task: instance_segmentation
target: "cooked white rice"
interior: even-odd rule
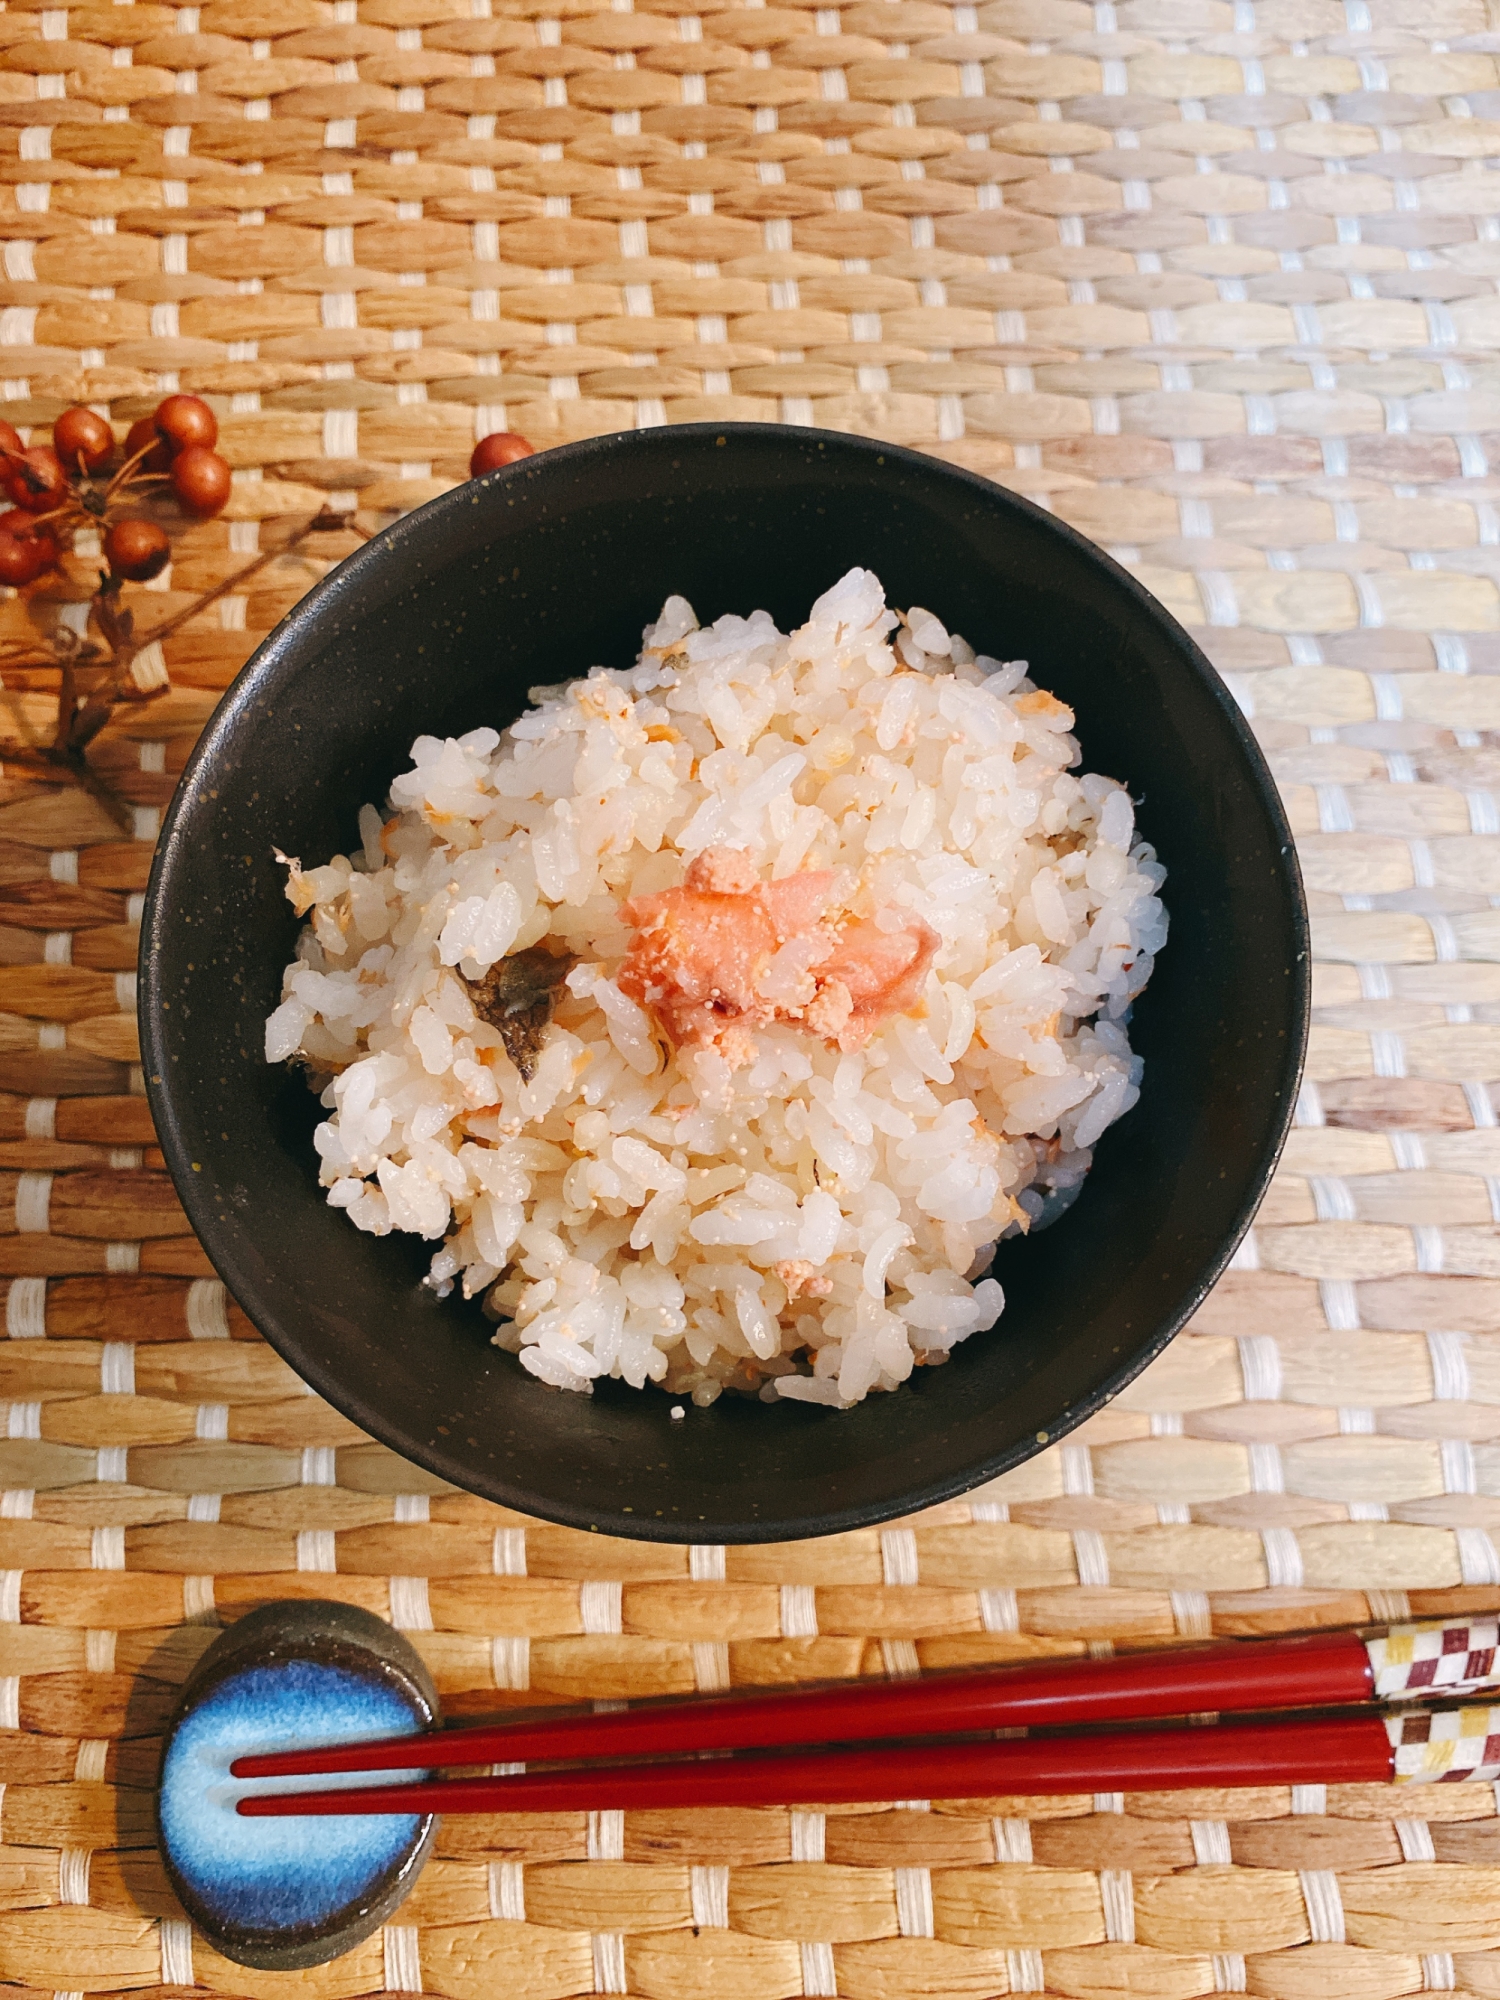
[[[1166,937],[1161,865],[1135,834],[1131,798],[1113,778],[1076,774],[1072,713],[1029,680],[1025,664],[978,657],[928,610],[888,611],[878,578],[854,569],[786,637],[763,611],[701,627],[685,600],[669,598],[634,667],[544,689],[512,729],[417,740],[385,814],[363,807],[360,849],[307,872],[291,861],[287,894],[308,922],[266,1030],[267,1061],[302,1060],[329,1115],[315,1135],[329,1202],[367,1232],[410,1231],[438,1243],[428,1284],[484,1297],[500,1343],[547,1384],[587,1392],[599,1376],[655,1384],[704,1406],[728,1388],[845,1407],[887,1389],[999,1318],[1004,1296],[984,1270],[994,1243],[1067,1205],[1104,1130],[1137,1101],[1141,1071],[1123,1023]],[[942,940],[914,1010],[886,1018],[861,1046],[841,1046],[794,1019],[763,1022],[740,1048],[678,1047],[617,982],[633,937],[621,904],[681,884],[689,862],[713,849],[736,854],[767,884],[806,869],[846,869],[839,916],[893,929],[922,918]],[[467,987],[500,959],[542,941],[575,959],[526,1082]]]

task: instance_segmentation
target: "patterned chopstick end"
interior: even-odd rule
[[[1500,1616],[1485,1616],[1459,1621],[1399,1624],[1366,1639],[1376,1699],[1398,1701],[1435,1693],[1500,1686],[1497,1652],[1500,1648]]]
[[[1396,1783],[1500,1781],[1500,1707],[1478,1704],[1438,1710],[1398,1710],[1384,1718],[1393,1753],[1392,1776]]]

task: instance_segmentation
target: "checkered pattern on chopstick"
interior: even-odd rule
[[[1493,1677],[1500,1640],[1500,1618],[1489,1616],[1462,1621],[1395,1625],[1385,1635],[1369,1637],[1366,1642],[1372,1668],[1376,1698],[1394,1700],[1488,1681]]]
[[[1494,1781],[1500,1778],[1500,1706],[1476,1705],[1437,1711],[1415,1710],[1386,1717],[1386,1729],[1393,1748],[1393,1778],[1399,1783]]]

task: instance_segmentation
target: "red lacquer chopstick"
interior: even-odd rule
[[[1111,1658],[1032,1662],[897,1681],[860,1681],[806,1690],[690,1697],[608,1713],[578,1713],[322,1748],[244,1756],[230,1766],[235,1778],[252,1778],[514,1762],[565,1761],[952,1734],[1005,1727],[1060,1727],[1186,1715],[1349,1705],[1431,1690],[1448,1693],[1500,1684],[1495,1667],[1500,1621],[1491,1616],[1456,1622],[1388,1627],[1377,1633],[1339,1632],[1276,1639],[1233,1641]]]
[[[1269,1718],[1199,1727],[1177,1725],[1038,1739],[893,1745],[859,1749],[738,1755],[733,1758],[616,1765],[493,1778],[427,1781],[243,1797],[236,1808],[243,1816],[270,1817],[428,1812],[475,1813],[633,1809],[685,1806],[763,1806],[941,1798],[1278,1784],[1483,1779],[1500,1777],[1500,1708],[1460,1707],[1301,1718]]]

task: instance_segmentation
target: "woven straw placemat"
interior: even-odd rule
[[[0,805],[0,1271],[7,1280],[0,1534],[0,1992],[355,1996],[385,1990],[480,2000],[626,1992],[648,2000],[1254,1994],[1363,2000],[1427,1989],[1500,1996],[1500,1825],[1489,1789],[1308,1788],[855,1810],[554,1815],[453,1821],[398,1924],[323,1971],[279,1978],[238,1969],[191,1936],[148,1843],[156,1735],[175,1686],[221,1622],[278,1595],[340,1595],[394,1619],[431,1660],[452,1711],[1050,1655],[1500,1603],[1500,808],[1500,518],[1490,466],[1500,448],[1500,37],[1480,0],[1006,0],[713,10],[698,0],[219,0],[0,13],[0,363],[6,415],[24,428],[82,397],[128,422],[178,384],[214,397],[238,478],[228,516],[187,534],[150,610],[186,603],[331,493],[373,522],[459,478],[474,435],[513,426],[538,443],[682,419],[779,418],[895,438],[996,476],[1113,548],[1206,641],[1286,785],[1316,915],[1317,1021],[1297,1131],[1254,1235],[1192,1328],[1104,1414],[994,1488],[896,1527],[787,1547],[657,1549],[541,1526],[440,1488],[311,1397],[224,1297],[162,1175],[135,1067],[135,933],[157,815],[220,688],[342,544],[331,538],[271,567],[168,644],[171,689],[106,732],[96,756],[136,809],[133,841],[86,795],[9,774]],[[7,678],[0,755],[44,726],[54,690],[41,670]]]

